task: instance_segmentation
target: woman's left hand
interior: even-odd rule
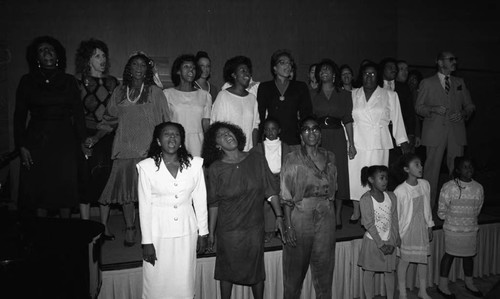
[[[350,160],[354,159],[355,155],[356,157],[357,151],[354,145],[349,145],[348,148],[348,156]]]
[[[206,236],[198,236],[197,243],[197,254],[202,254],[206,251],[208,242],[208,235],[204,235]]]

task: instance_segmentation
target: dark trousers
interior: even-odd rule
[[[310,265],[314,288],[318,299],[332,298],[332,291],[333,273],[335,261],[335,224],[336,226],[334,201],[325,200],[324,198],[305,198],[300,202],[298,202],[292,211],[291,220],[296,233],[296,247],[285,246],[283,250],[283,268],[284,290],[284,299],[292,299],[299,298],[301,293],[304,278]]]

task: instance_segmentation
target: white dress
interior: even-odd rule
[[[142,244],[154,244],[157,260],[154,266],[147,262],[143,261],[143,293],[142,298],[193,298],[195,291],[196,255],[197,235],[208,235],[206,187],[202,167],[203,159],[195,156],[191,161],[191,166],[178,172],[175,179],[162,161],[158,170],[153,159],[149,158],[137,164],[139,175],[139,209],[142,238]]]
[[[211,120],[211,124],[218,121],[229,122],[238,126],[242,129],[246,136],[246,144],[243,151],[248,151],[253,147],[252,134],[254,129],[257,129],[260,122],[256,97],[251,93],[243,97],[238,96],[226,90],[221,90],[218,95],[212,109]]]
[[[204,134],[202,126],[202,119],[210,119],[212,104],[212,99],[209,93],[201,89],[189,92],[180,91],[174,88],[170,88],[163,91],[167,99],[170,112],[170,120],[173,122],[180,123],[184,128],[186,132],[186,138],[185,142],[187,150],[194,156],[201,156],[202,147]]]
[[[352,92],[353,105],[352,116],[354,120],[353,125],[354,144],[357,150],[357,154],[354,159],[348,161],[349,175],[350,195],[352,200],[359,201],[362,195],[369,190],[368,186],[364,187],[361,184],[361,170],[364,166],[381,165],[388,166],[389,150],[394,147],[391,137],[391,133],[389,129],[389,123],[392,122],[393,129],[392,133],[396,141],[397,145],[408,141],[407,135],[405,129],[397,93],[378,87],[367,102],[363,88],[354,89]]]

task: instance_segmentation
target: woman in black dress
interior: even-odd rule
[[[203,150],[203,157],[209,166],[208,175],[209,236],[208,247],[212,249],[217,236],[217,246],[215,272],[215,279],[220,280],[221,299],[230,299],[233,283],[251,286],[253,295],[255,299],[263,298],[263,293],[265,276],[264,265],[264,224],[263,201],[267,198],[271,203],[276,215],[277,226],[283,237],[283,214],[278,197],[279,187],[263,155],[254,151],[250,152],[243,152],[246,138],[242,130],[233,124],[221,122],[215,122],[206,133]]]
[[[257,97],[261,128],[267,116],[277,119],[280,123],[281,127],[281,137],[282,141],[290,145],[296,145],[300,143],[298,127],[298,118],[302,119],[312,114],[312,108],[310,95],[308,87],[306,83],[299,81],[292,80],[295,63],[291,54],[288,50],[277,50],[271,57],[271,62],[270,64],[273,80],[261,83],[258,88]]]
[[[103,120],[104,111],[111,96],[114,90],[119,84],[118,80],[114,77],[109,75],[109,53],[107,45],[102,41],[94,39],[90,39],[81,42],[76,54],[76,72],[79,78],[78,82],[81,93],[81,97],[84,109],[86,126],[88,134],[93,135],[97,133],[97,124]],[[94,139],[87,140],[91,146],[90,148],[84,148],[85,156],[82,155],[80,162],[80,213],[82,219],[89,219],[90,204],[96,204],[108,179],[112,164],[111,155],[111,150],[114,134],[110,133],[102,137],[98,143]],[[111,240],[115,237],[107,232],[103,235],[105,239]]]
[[[45,217],[48,210],[59,210],[60,216],[69,219],[71,208],[78,204],[77,159],[80,154],[82,143],[86,136],[84,114],[76,79],[72,76],[64,73],[66,62],[65,50],[58,40],[48,36],[37,37],[28,47],[26,56],[31,71],[22,77],[17,90],[14,118],[14,138],[21,155],[21,163],[19,203],[20,209],[36,212],[36,216]],[[31,119],[26,123],[29,114]]]
[[[317,66],[315,75],[318,83],[318,87],[317,91],[312,98],[313,112],[317,119],[322,131],[322,135],[321,146],[335,154],[338,177],[338,186],[337,193],[335,197],[336,203],[336,211],[337,229],[342,229],[342,224],[341,213],[343,200],[350,200],[349,185],[348,158],[353,159],[356,154],[353,137],[352,101],[350,92],[341,89],[342,83],[340,79],[339,70],[335,62],[329,59],[323,59]]]

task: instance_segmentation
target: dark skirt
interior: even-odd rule
[[[78,164],[77,160],[80,153],[79,143],[76,139],[73,126],[70,119],[46,120],[32,120],[27,131],[27,139],[26,148],[30,151],[33,162],[29,171],[21,165],[20,179],[19,204],[21,208],[30,209],[35,209],[40,208],[47,209],[70,208],[75,207],[78,202]]]
[[[322,133],[321,146],[326,149],[334,153],[336,162],[337,172],[337,179],[338,189],[335,198],[343,200],[349,200],[350,198],[349,179],[348,164],[347,143],[345,133],[343,127],[337,129],[328,129],[326,128],[322,129]]]
[[[265,280],[264,255],[264,234],[263,225],[260,225],[254,229],[243,230],[227,232],[221,231],[216,231],[217,240],[215,274],[214,276],[216,280],[226,281],[237,284],[246,285],[252,285]]]
[[[111,151],[114,135],[112,134],[108,134],[101,138],[97,144],[92,149],[92,155],[87,158],[81,153],[79,161],[79,195],[80,203],[88,203],[93,204],[97,203],[100,196],[103,191],[110,174],[112,166]]]

